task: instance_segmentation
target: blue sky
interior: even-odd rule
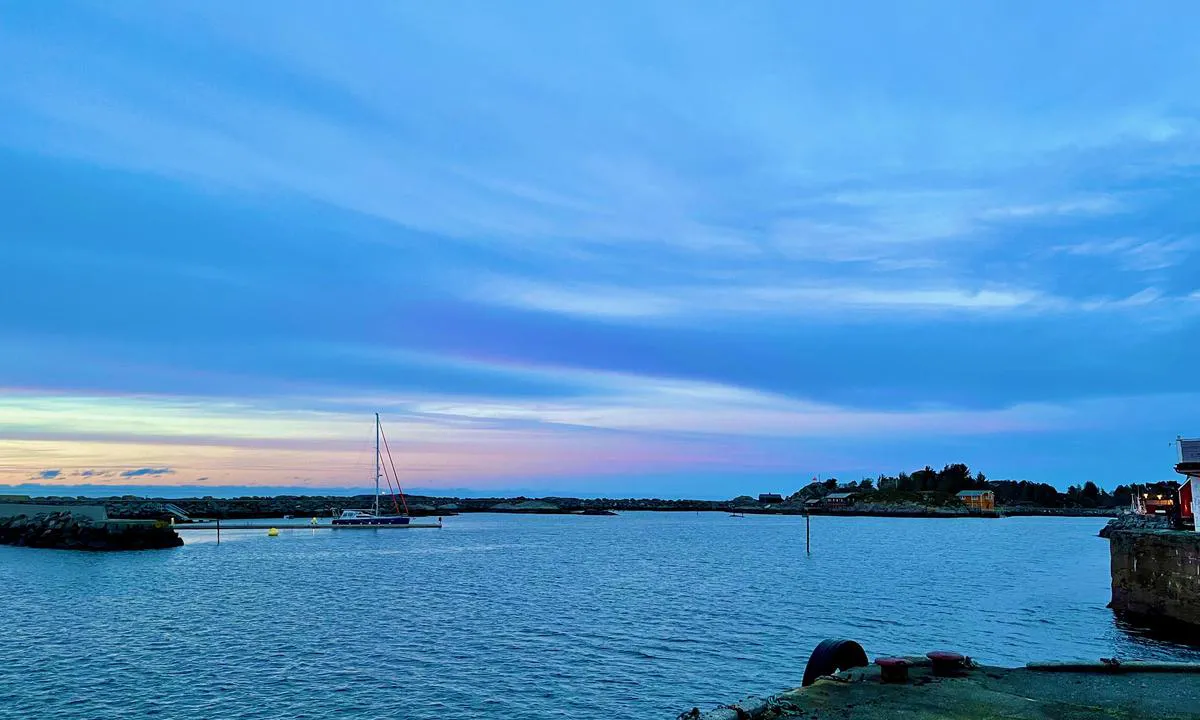
[[[1196,360],[1200,355],[1200,47],[1191,38],[1200,10],[1190,3],[688,3],[314,3],[6,3],[0,12],[0,289],[0,482],[88,482],[342,487],[370,481],[370,413],[383,412],[406,486],[703,496],[796,488],[816,474],[853,478],[962,460],[997,478],[1112,485],[1171,477],[1173,437],[1198,433]]]

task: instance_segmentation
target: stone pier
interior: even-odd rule
[[[1110,544],[1112,593],[1111,608],[1117,612],[1200,628],[1200,533],[1158,529],[1112,529],[1107,534]]]

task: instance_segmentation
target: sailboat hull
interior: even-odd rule
[[[407,516],[375,516],[371,517],[345,518],[335,518],[332,522],[333,527],[373,527],[403,525],[409,524],[411,518]]]

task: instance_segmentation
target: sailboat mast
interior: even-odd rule
[[[374,515],[378,518],[380,510],[380,421],[379,414],[375,413],[375,422],[375,487],[376,491],[375,495],[374,510]]]

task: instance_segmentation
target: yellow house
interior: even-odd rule
[[[993,491],[987,490],[966,490],[958,493],[956,497],[969,508],[973,510],[984,511],[995,511],[995,496]]]

